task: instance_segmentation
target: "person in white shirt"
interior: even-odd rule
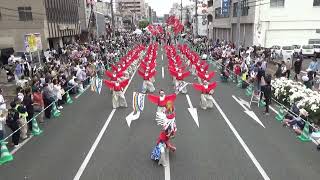
[[[5,110],[3,111],[1,111],[0,114],[0,141],[4,139],[3,138],[5,137],[5,124],[7,111]]]
[[[0,89],[0,113],[1,113],[6,110],[6,102],[2,94],[3,92],[1,88]]]

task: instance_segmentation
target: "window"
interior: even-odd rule
[[[314,0],[313,2],[313,6],[320,6],[320,0]]]
[[[241,14],[241,16],[248,16],[249,9],[248,5],[248,1],[246,0],[242,0],[241,3],[241,11],[242,9]],[[237,17],[238,15],[238,2],[237,2],[233,4],[233,17]]]
[[[241,10],[242,8],[241,15],[244,16],[248,16],[248,11],[249,9],[248,4],[248,0],[242,0],[241,3]]]
[[[18,7],[19,20],[22,21],[31,21],[33,20],[32,16],[32,12],[31,7]]]
[[[237,17],[238,15],[237,16],[238,10],[238,2],[237,2],[233,4],[233,17]]]
[[[222,14],[221,9],[221,7],[217,8],[215,8],[215,19],[226,18],[230,17],[229,16],[229,14]]]
[[[284,7],[285,1],[286,0],[270,0],[270,7]]]

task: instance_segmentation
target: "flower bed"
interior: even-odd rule
[[[289,80],[285,78],[280,78],[272,81],[273,93],[273,97],[278,101],[288,107],[290,107],[294,104],[296,104],[297,105],[299,109],[305,109],[309,114],[309,118],[315,121],[315,123],[319,124],[320,122],[320,93],[317,92],[307,88],[302,83]]]

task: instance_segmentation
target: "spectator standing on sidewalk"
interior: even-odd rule
[[[6,114],[7,114],[6,110],[4,110],[0,112],[0,141],[4,139],[5,135],[5,128]]]
[[[292,60],[289,58],[287,58],[286,62],[285,60],[286,70],[286,74],[288,80],[290,77],[292,66]]]
[[[18,111],[19,115],[19,125],[21,129],[21,133],[20,136],[22,140],[27,139],[28,137],[28,128],[27,119],[28,115],[26,107],[22,104],[23,100],[22,100],[21,96],[15,99],[16,105],[16,110]]]
[[[316,74],[318,70],[318,63],[316,58],[314,58],[310,63],[308,67],[307,71],[310,71],[314,78],[315,76],[316,78]]]
[[[33,90],[33,99],[34,103],[33,101],[34,112],[36,113],[40,113],[37,117],[38,121],[41,123],[42,123],[44,122],[43,118],[44,114],[45,113],[41,112],[44,108],[43,96],[38,87],[34,87]]]
[[[49,85],[49,82],[51,81],[46,81],[48,82],[44,84],[43,93],[44,106],[48,108],[46,108],[45,113],[45,117],[49,119],[51,118],[51,112],[52,106],[50,106],[53,101],[54,103],[54,96],[55,98],[53,90]],[[48,105],[49,107],[47,107]]]
[[[1,112],[6,110],[6,102],[2,94],[3,92],[1,88],[0,89],[0,114]]]
[[[34,110],[32,96],[31,88],[27,88],[25,91],[25,95],[23,100],[23,104],[25,107],[27,111],[28,115],[26,118],[26,119],[28,123],[28,127],[31,133],[32,129],[32,121],[29,121],[33,118],[34,114]]]
[[[299,75],[301,71],[302,66],[302,62],[300,58],[298,58],[294,63],[294,67],[295,73],[294,80],[296,80],[297,81],[299,77]]]
[[[16,109],[16,103],[14,101],[10,103],[10,107],[11,107],[8,111],[8,113],[6,121],[7,126],[11,129],[12,132],[16,132],[12,135],[12,142],[15,147],[19,146],[20,134],[21,133],[19,129],[19,114],[17,110]]]

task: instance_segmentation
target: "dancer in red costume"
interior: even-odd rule
[[[200,106],[202,109],[213,108],[213,103],[214,99],[213,99],[212,95],[214,92],[215,87],[216,89],[217,84],[216,82],[212,82],[210,85],[207,81],[204,80],[204,83],[202,84],[193,83],[193,85],[194,89],[199,91],[201,92],[200,101]]]
[[[175,121],[175,117],[176,113],[175,114],[175,109],[172,102],[170,101],[168,101],[166,107],[165,116],[163,117],[158,117],[163,119],[163,124],[161,124],[163,127],[158,137],[157,144],[161,143],[165,144],[166,148],[172,151],[176,151],[176,147],[172,144],[171,145],[170,139],[174,138],[176,134],[177,130]]]
[[[174,102],[176,98],[176,94],[165,95],[165,93],[162,89],[161,91],[160,89],[159,96],[154,95],[152,94],[148,94],[148,97],[149,101],[158,106],[157,108],[157,112],[162,112],[164,113],[166,109],[166,105],[169,101],[173,103]]]
[[[127,103],[124,94],[124,89],[128,84],[129,80],[127,79],[122,81],[121,82],[119,78],[116,82],[113,82],[108,80],[104,80],[104,84],[113,91],[112,100],[112,104],[114,109],[118,108],[119,107],[127,107]]]
[[[143,78],[144,82],[143,80],[142,92],[144,93],[148,92],[152,92],[151,93],[155,91],[155,88],[152,81],[152,77],[154,77],[156,72],[156,70],[154,70],[150,72],[148,71],[150,70],[145,70],[147,71],[143,72],[139,69],[138,71],[139,75]]]

